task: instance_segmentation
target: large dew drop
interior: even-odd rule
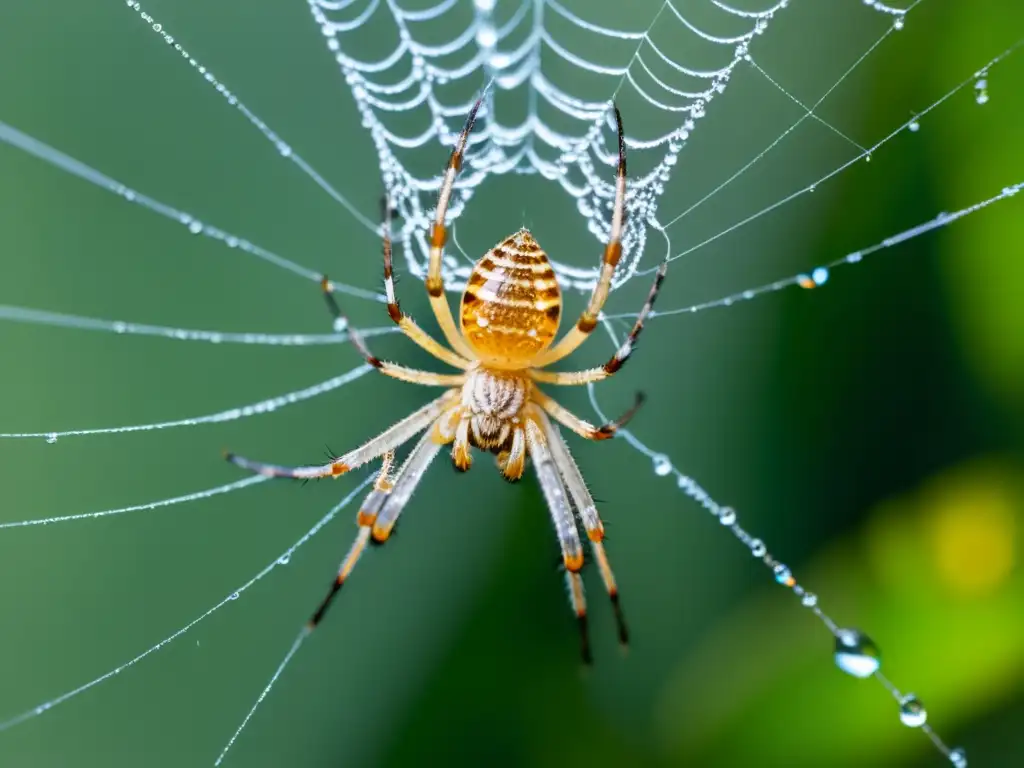
[[[879,649],[869,637],[858,630],[852,629],[840,629],[836,631],[835,651],[834,658],[838,667],[846,673],[859,678],[865,678],[870,676],[878,670],[881,662]]]
[[[658,476],[666,476],[672,472],[672,465],[670,460],[665,454],[656,454],[652,457],[653,471]]]
[[[950,761],[955,768],[967,768],[968,764],[965,752],[962,748],[954,748],[949,754]]]
[[[927,712],[924,706],[918,698],[912,694],[907,694],[900,700],[900,718],[902,723],[910,727],[919,727],[925,724],[927,717]]]

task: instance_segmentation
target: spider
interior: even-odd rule
[[[509,481],[519,480],[531,458],[558,537],[571,606],[577,620],[583,662],[591,663],[583,582],[584,553],[574,511],[579,515],[614,611],[620,643],[625,647],[629,639],[615,580],[603,544],[604,528],[591,494],[554,421],[589,440],[607,440],[633,416],[643,401],[642,393],[621,418],[597,427],[578,417],[543,392],[537,384],[582,385],[612,377],[628,359],[654,303],[668,264],[663,262],[632,330],[613,356],[602,366],[575,372],[552,372],[544,369],[577,349],[595,328],[621,254],[626,180],[626,152],[620,110],[614,109],[618,138],[618,160],[612,223],[599,274],[588,303],[572,330],[554,344],[563,306],[560,288],[549,259],[528,230],[521,229],[491,249],[475,264],[461,299],[460,325],[457,329],[444,289],[441,266],[447,236],[446,210],[481,101],[473,105],[447,164],[430,233],[430,258],[425,284],[432,309],[450,347],[440,344],[400,309],[394,287],[390,233],[390,204],[384,200],[383,253],[387,313],[409,339],[460,373],[442,374],[413,369],[376,358],[355,329],[348,325],[351,341],[368,363],[386,376],[421,385],[446,387],[445,393],[357,448],[320,466],[288,467],[254,461],[229,453],[225,458],[241,468],[270,477],[309,479],[340,476],[378,457],[383,465],[357,516],[358,533],[325,597],[305,626],[308,632],[318,625],[369,543],[384,544],[431,461],[449,443],[455,469],[469,470],[474,447],[495,453],[500,473]],[[392,478],[394,451],[420,433],[424,433]],[[326,275],[320,283],[329,308],[336,318],[343,319]]]

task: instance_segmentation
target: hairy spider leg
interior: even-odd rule
[[[333,287],[328,277],[324,275],[321,280],[321,288],[327,306],[333,317],[344,322],[350,341],[367,363],[386,375],[399,380],[422,385],[451,387],[461,385],[465,380],[465,374],[442,374],[415,369],[379,359],[369,349],[363,337],[348,320],[341,310],[333,294]]]
[[[356,520],[359,530],[357,536],[339,567],[338,572],[327,593],[306,624],[307,630],[312,630],[320,623],[334,599],[354,569],[360,557],[370,540],[373,522],[376,518],[381,506],[392,488],[390,473],[394,459],[394,451],[389,451],[384,454],[382,466],[375,481],[373,489],[368,493],[360,507]]]
[[[634,404],[618,418],[599,426],[594,425],[580,418],[551,398],[538,388],[534,387],[531,393],[531,400],[541,407],[557,421],[572,431],[588,440],[598,441],[608,439],[614,436],[617,431],[624,426],[633,418],[645,401],[645,395],[641,392],[637,392]]]
[[[618,139],[618,163],[615,187],[615,199],[608,241],[604,250],[600,272],[587,306],[581,314],[574,328],[568,332],[552,347],[539,355],[533,367],[544,367],[567,356],[581,345],[597,325],[599,314],[608,296],[615,269],[621,257],[622,250],[621,237],[624,216],[626,177],[626,154],[624,133],[621,115],[617,107],[614,108]]]
[[[449,406],[452,400],[458,397],[459,391],[454,389],[448,391],[357,448],[325,465],[298,467],[290,467],[254,461],[229,452],[224,455],[228,461],[253,473],[269,477],[312,479],[340,476],[402,445],[432,424]]]
[[[557,385],[581,385],[599,381],[614,375],[625,363],[635,350],[637,341],[652,310],[667,271],[668,261],[664,260],[659,267],[645,302],[628,335],[611,358],[602,366],[580,371],[566,372],[550,372],[532,368],[529,373],[535,381]]]
[[[580,637],[580,649],[582,659],[586,665],[592,662],[587,623],[586,604],[582,580],[579,573],[585,563],[582,546],[573,513],[565,487],[554,461],[542,429],[533,413],[526,419],[525,430],[526,444],[542,489],[561,548],[571,606],[576,616]]]
[[[447,240],[446,215],[456,175],[461,167],[469,135],[472,130],[483,96],[473,104],[462,131],[450,156],[439,193],[435,216],[430,232],[430,253],[428,271],[425,284],[433,311],[449,345],[459,354],[468,359],[475,359],[473,352],[458,330],[445,294],[442,273],[442,262],[443,248]]]
[[[406,336],[431,355],[456,368],[466,369],[472,362],[452,351],[438,342],[418,326],[412,317],[402,311],[395,290],[393,272],[391,228],[391,200],[385,195],[382,201],[383,237],[383,270],[388,314]]]
[[[621,604],[617,584],[603,544],[604,528],[593,498],[588,489],[585,481],[561,434],[544,413],[538,413],[538,420],[542,426],[555,464],[559,471],[576,508],[587,534],[592,552],[611,602],[616,623],[619,641],[623,648],[628,646],[629,634]]]

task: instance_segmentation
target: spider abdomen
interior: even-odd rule
[[[491,249],[475,264],[462,297],[460,316],[462,333],[483,362],[501,368],[526,368],[536,354],[550,345],[556,334],[560,320],[562,300],[556,275],[546,255],[528,230],[522,229]]]

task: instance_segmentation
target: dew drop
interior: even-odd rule
[[[975,100],[979,105],[983,105],[989,101],[989,97],[987,89],[987,79],[983,77],[977,80],[974,87],[976,92]]]
[[[826,283],[829,277],[829,269],[823,266],[815,268],[812,272],[811,277],[816,286],[820,286]]]
[[[763,558],[767,552],[766,545],[759,539],[751,539],[749,547],[750,545],[751,554],[756,558]]]
[[[283,565],[288,565],[290,561],[291,553],[287,552],[278,558],[278,564]]]
[[[901,15],[894,20],[893,27],[896,31],[901,30],[904,28],[905,21],[903,16]]]
[[[866,678],[875,673],[880,667],[880,653],[878,648],[868,636],[855,629],[839,629],[836,634],[834,659],[838,667],[846,673],[859,678]]]
[[[497,30],[491,24],[483,24],[478,27],[476,34],[476,40],[479,46],[486,49],[494,48],[498,40]]]
[[[912,120],[907,126],[911,132],[917,132],[920,128],[920,123],[916,120]]]
[[[903,724],[909,727],[920,727],[927,721],[927,712],[924,706],[918,698],[912,694],[906,694],[900,701],[900,719]]]
[[[54,444],[58,441],[58,437],[56,433],[51,432],[46,436],[45,440],[47,444]]]
[[[115,333],[122,334],[126,333],[128,328],[127,322],[119,321],[114,322],[112,327]]]
[[[239,592],[238,593],[237,591],[232,593],[229,597],[230,600],[236,600],[240,597]]]
[[[203,224],[199,221],[194,219],[189,222],[188,227],[189,231],[193,234],[200,234],[203,229]]]
[[[791,572],[789,568],[783,564],[777,564],[773,569],[776,581],[780,584],[791,586],[795,583]]]
[[[818,598],[817,598],[816,594],[809,592],[805,592],[801,599],[802,604],[806,607],[810,608],[816,606]]]
[[[292,148],[287,144],[283,142],[279,142],[277,146],[279,153],[284,157],[290,157],[292,154]]]
[[[736,521],[736,515],[735,510],[730,507],[723,507],[719,513],[719,521],[722,525],[729,526],[733,525]]]
[[[672,465],[670,460],[665,454],[655,454],[652,458],[653,470],[656,475],[663,477],[671,473],[672,469]]]
[[[949,752],[949,760],[955,768],[967,768],[968,764],[965,751],[961,748],[955,748]]]
[[[342,333],[347,329],[348,325],[347,319],[344,317],[336,317],[333,323],[333,329],[335,332]]]
[[[230,236],[225,239],[226,245],[230,248],[234,248],[238,247],[239,243],[238,237]]]

